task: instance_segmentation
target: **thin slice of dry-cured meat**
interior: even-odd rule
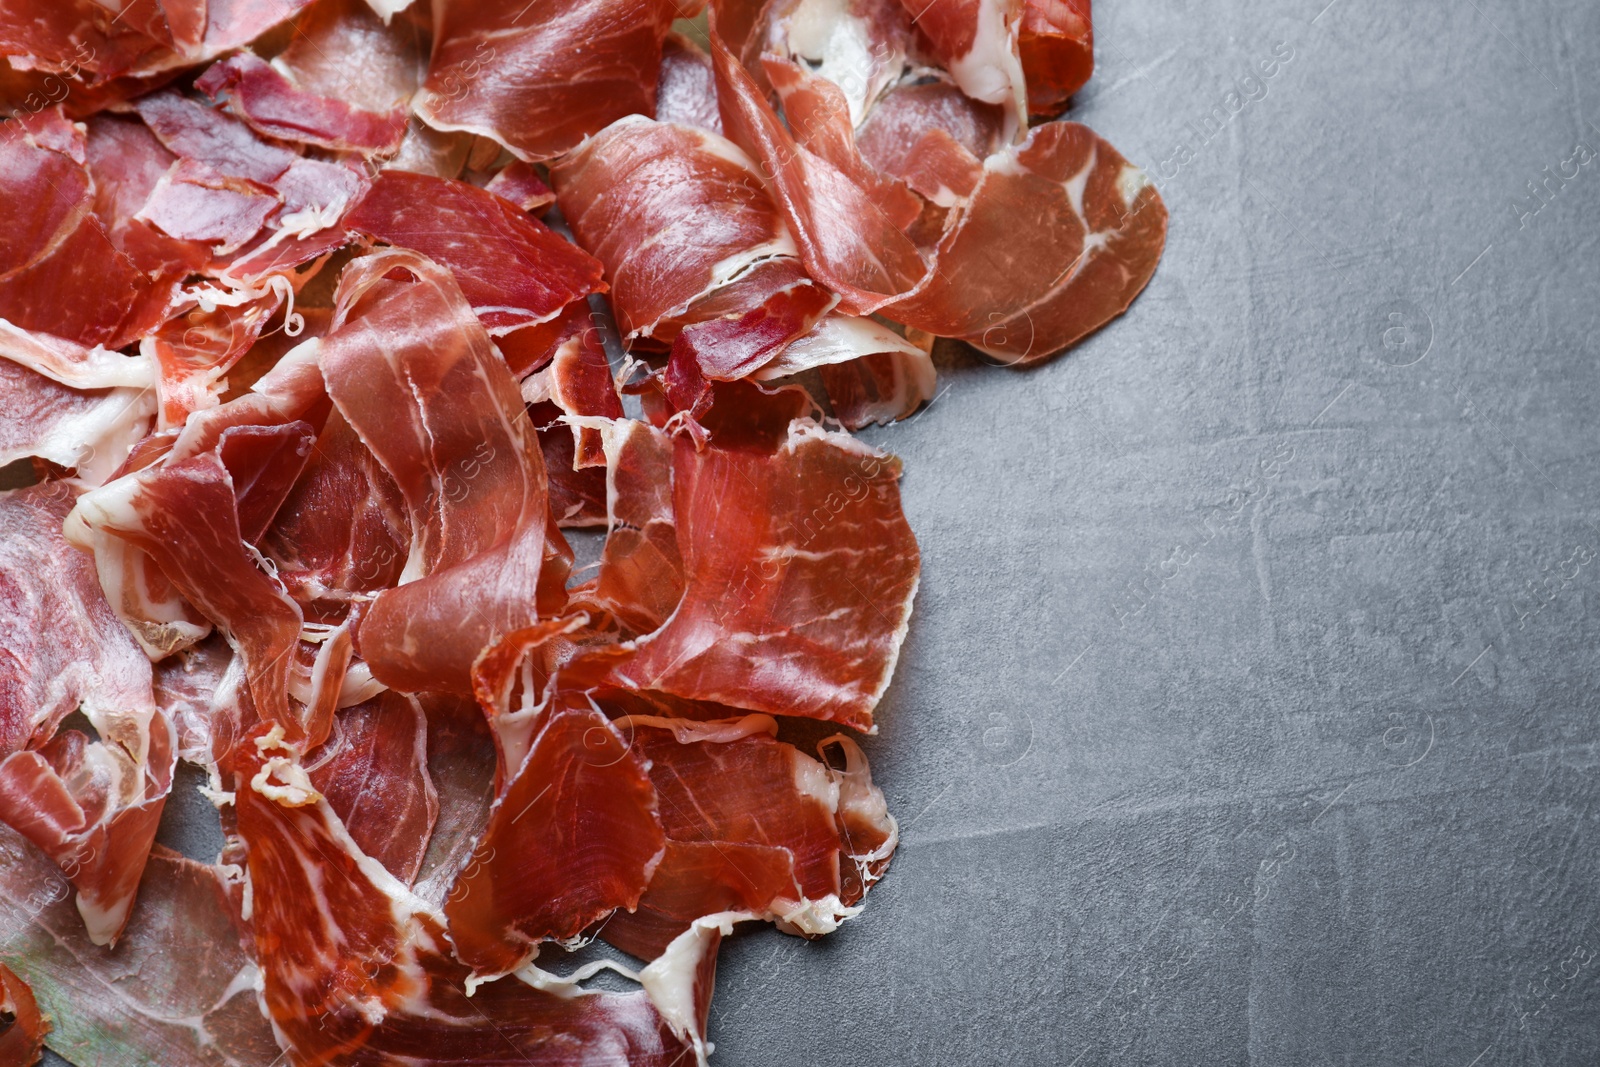
[[[411,543],[399,586],[379,593],[362,619],[356,645],[378,680],[397,689],[470,691],[470,668],[482,648],[538,617],[537,588],[545,551],[548,511],[545,473],[535,434],[509,370],[449,273],[413,253],[393,250],[365,258],[343,276],[335,329],[320,342],[318,358],[330,398],[400,488],[410,517]]]
[[[94,740],[79,730],[63,730],[37,749],[13,753],[0,762],[0,817],[60,866],[76,892],[76,905],[91,941],[98,945],[114,945],[128,920],[172,780],[175,757],[175,736],[165,715],[149,704],[143,709],[96,714],[92,720],[102,737]]]
[[[748,312],[774,293],[815,286],[800,268],[793,240],[754,163],[744,152],[711,131],[631,117],[613,123],[551,169],[559,203],[579,242],[604,264],[618,323],[625,339],[646,338],[669,344],[684,324]],[[736,302],[716,299],[727,289],[740,290]],[[757,290],[745,285],[758,273],[761,280]]]
[[[657,1008],[649,992],[547,992],[512,976],[477,986],[468,997],[470,970],[452,958],[441,917],[358,849],[293,757],[266,734],[242,745],[238,799],[239,831],[246,845],[253,900],[252,931],[263,974],[263,1000],[279,1040],[309,1062],[328,1062],[343,1050],[355,1051],[359,1062],[431,1065],[543,1063],[592,1067],[663,1067],[693,1059],[692,1048]]]
[[[434,5],[434,46],[427,80],[415,103],[417,113],[436,129],[469,131],[495,139],[523,160],[536,161],[559,156],[625,114],[652,114],[663,41],[678,10],[669,0],[535,0],[531,3],[472,3],[465,0],[439,0]]]
[[[344,224],[386,243],[418,252],[447,268],[489,332],[500,334],[552,320],[565,306],[601,288],[601,264],[505,198],[466,182],[401,171],[385,171]]]
[[[221,870],[155,846],[145,870],[138,903],[114,951],[90,943],[72,900],[71,886],[56,868],[12,830],[0,826],[0,932],[12,966],[34,987],[40,1007],[51,1019],[50,1047],[77,1065],[127,1061],[219,1067],[260,1067],[282,1053],[255,1000],[256,966],[239,941],[225,898]]]
[[[1029,111],[1038,116],[1051,116],[1060,112],[1072,95],[1088,81],[1093,71],[1093,39],[1090,0],[1024,0],[1024,11],[1019,33],[1019,55],[1026,80]]]
[[[333,150],[358,152],[364,155],[391,154],[399,148],[407,125],[406,109],[397,105],[381,113],[354,107],[340,99],[301,89],[278,69],[248,51],[242,51],[210,67],[194,84],[215,101],[225,100],[229,108],[257,132],[281,140],[303,143]]]
[[[840,772],[776,739],[777,723],[766,715],[710,722],[632,715],[616,722],[649,765],[668,845],[635,912],[615,914],[601,932],[608,941],[641,958],[654,959],[696,919],[728,910],[775,921],[788,931],[814,936],[827,933],[856,913],[859,900],[887,866],[898,834],[857,746],[847,740],[847,771]]]
[[[77,551],[61,537],[62,524],[80,493],[68,482],[49,482],[0,494],[0,642],[6,665],[0,676],[0,758],[28,746],[30,739],[47,740],[63,717],[80,708],[95,715],[152,708],[150,663],[101,595],[92,558]]]
[[[688,586],[680,602],[664,626],[638,641],[632,658],[616,670],[633,687],[771,713],[837,721],[865,730],[891,675],[908,622],[921,560],[899,504],[899,461],[803,419],[793,423],[772,451],[718,446],[715,430],[710,446],[698,451],[687,436],[676,440],[673,473],[674,517]]]
[[[568,940],[618,908],[633,909],[661,858],[664,841],[646,761],[596,708],[556,705],[498,799],[472,859],[446,898],[444,909],[458,956],[481,974],[509,973],[527,960],[543,940]]]
[[[396,878],[409,885],[416,879],[438,812],[438,797],[428,771],[427,720],[415,697],[389,691],[338,712],[330,739],[306,756],[305,767],[313,785],[323,795],[363,853],[379,862]]]

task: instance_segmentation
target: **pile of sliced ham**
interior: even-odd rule
[[[1088,127],[1054,119],[1093,65],[1088,0],[725,0],[710,11],[653,0],[25,0],[0,7],[0,454],[13,486],[0,499],[0,1060],[31,1064],[44,1041],[81,1064],[703,1064],[719,941],[744,922],[816,939],[854,917],[895,851],[897,829],[857,743],[891,681],[919,578],[919,552],[899,498],[900,463],[850,432],[907,417],[934,396],[933,342],[952,337],[1008,364],[1049,357],[1123,312],[1152,275],[1164,243],[1166,210],[1142,174]],[[154,844],[180,760],[204,769],[227,847],[206,864]],[[619,951],[578,966],[567,956],[597,937]]]

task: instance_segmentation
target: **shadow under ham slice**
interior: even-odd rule
[[[297,764],[266,735],[242,746],[238,796],[239,831],[246,845],[254,904],[251,925],[263,975],[263,999],[280,1041],[307,1062],[405,1063],[419,1065],[539,1063],[591,1067],[660,1067],[694,1061],[694,1053],[653,1004],[651,994],[569,991],[565,996],[533,987],[515,976],[479,985],[468,999],[469,969],[452,958],[442,917],[361,851]]]
[[[12,965],[34,986],[40,1007],[53,1019],[50,1047],[77,1064],[136,1061],[198,1067],[261,1067],[281,1054],[254,997],[254,963],[241,945],[226,907],[218,870],[156,846],[145,868],[138,903],[114,951],[91,944],[69,899],[72,891],[62,875],[14,832],[0,826],[0,933]]]
[[[413,106],[426,123],[440,130],[466,130],[495,139],[524,161],[538,161],[559,156],[623,115],[653,113],[663,43],[678,9],[669,0],[534,0],[527,4],[486,4],[455,0],[438,0],[434,5],[434,46],[427,79]]]
[[[649,766],[598,710],[581,704],[556,704],[496,802],[472,858],[445,900],[444,910],[458,957],[480,975],[506,974],[526,962],[545,940],[569,940],[618,908],[633,909],[661,857],[664,840],[656,812],[656,796],[646,772]]]
[[[337,712],[329,740],[305,756],[305,767],[315,788],[323,795],[363,853],[380,862],[389,873],[409,886],[415,881],[438,814],[438,798],[428,771],[427,721],[416,698],[390,691]]]
[[[93,720],[103,739],[94,740],[77,730],[65,730],[35,750],[14,753],[0,763],[0,817],[59,865],[76,891],[76,904],[92,943],[113,946],[127,923],[172,781],[176,756],[174,733],[165,715],[148,703],[143,708],[96,714]]]
[[[60,530],[80,491],[69,483],[49,482],[0,494],[0,643],[7,664],[0,672],[0,758],[49,738],[62,718],[80,707],[95,715],[152,706],[150,663],[119,621],[102,595],[92,559],[65,541]]]
[[[379,593],[361,622],[356,646],[380,682],[403,691],[435,690],[470,691],[471,662],[497,637],[537,619],[539,578],[546,548],[547,498],[545,473],[535,434],[508,368],[447,270],[413,253],[393,250],[358,259],[343,274],[333,330],[319,342],[318,359],[330,398],[400,489],[409,513],[412,540],[399,586]]]
[[[33,1067],[41,1058],[46,1034],[52,1029],[49,1020],[42,1016],[31,988],[14,972],[0,963],[0,1060],[21,1067]]]
[[[393,170],[381,173],[360,205],[345,219],[345,226],[387,243],[419,253],[448,268],[485,327],[496,335],[550,321],[571,303],[601,289],[602,264],[502,197],[463,181]]]

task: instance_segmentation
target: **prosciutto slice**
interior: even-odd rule
[[[847,771],[839,772],[776,739],[777,723],[767,715],[707,722],[634,715],[617,722],[649,764],[668,844],[636,912],[615,914],[601,932],[607,941],[641,958],[655,959],[698,918],[725,910],[773,920],[788,931],[813,936],[825,934],[860,910],[854,906],[886,867],[898,834],[855,743],[836,738],[848,754]]]
[[[338,712],[330,739],[307,756],[305,766],[313,786],[323,795],[362,852],[382,864],[397,880],[411,885],[419,870],[439,809],[437,793],[428,771],[427,720],[417,699],[391,691]]]
[[[844,171],[800,145],[780,123],[749,75],[715,39],[713,55],[723,102],[724,127],[764,162],[808,270],[843,296],[847,310],[876,311],[930,334],[958,337],[1007,362],[1033,362],[1060,350],[1124,311],[1152,275],[1165,241],[1166,212],[1158,194],[1142,173],[1085,126],[1051,122],[1032,131],[1022,143],[987,158],[959,215],[950,221],[927,262],[914,244]],[[1018,270],[996,270],[1001,263],[1016,263]]]
[[[649,993],[545,992],[513,976],[478,987],[468,999],[469,969],[451,958],[442,918],[360,850],[297,763],[267,734],[243,746],[237,803],[240,835],[247,844],[254,940],[263,971],[265,1005],[280,1042],[306,1062],[327,1062],[342,1050],[360,1050],[354,1062],[441,1065],[466,1062],[490,1064],[538,1063],[661,1067],[694,1059],[693,1047],[656,1008]]]
[[[1019,50],[1025,0],[901,0],[926,44],[968,97],[1003,108],[1009,129],[1019,135],[1026,126],[1028,110],[1028,85]]]
[[[496,637],[534,621],[548,515],[545,472],[535,436],[510,372],[449,273],[414,253],[392,251],[369,257],[343,276],[335,329],[320,343],[319,364],[332,401],[401,490],[410,517],[411,541],[400,586],[379,593],[361,622],[356,645],[378,680],[397,689],[470,691],[470,664]],[[411,280],[391,280],[397,270]]]
[[[450,269],[460,289],[491,334],[499,335],[554,319],[568,304],[602,288],[600,263],[501,196],[465,182],[399,171],[386,171],[375,181],[371,190],[345,224],[389,244],[413,250]]]
[[[656,811],[656,794],[646,773],[649,765],[593,706],[556,706],[496,802],[472,860],[448,895],[444,908],[458,956],[480,974],[506,974],[524,963],[543,940],[567,940],[618,908],[633,909],[662,856],[664,839]]]
[[[434,6],[434,48],[426,82],[414,105],[419,115],[436,129],[468,131],[495,139],[522,160],[536,161],[559,156],[625,114],[652,114],[663,42],[678,8],[665,0],[536,0],[526,3],[439,0]]]
[[[675,359],[692,362],[706,378],[732,380],[761,366],[826,312],[835,300],[805,275],[780,214],[763,187],[753,162],[738,149],[710,131],[630,117],[611,125],[552,170],[558,200],[579,241],[605,263],[619,325],[626,337],[676,343]]]
[[[673,470],[674,518],[687,584],[676,610],[660,629],[640,639],[616,673],[629,687],[770,713],[830,720],[870,731],[873,710],[889,680],[903,640],[918,579],[920,555],[900,508],[897,485],[899,461],[798,418],[770,450],[719,446],[715,429],[710,446],[698,451],[687,436],[675,442]]]
[[[1093,38],[1091,16],[1091,0],[1025,0],[1019,35],[1019,54],[1027,85],[1027,99],[1030,112],[1037,116],[1052,116],[1060,112],[1070,97],[1088,81],[1093,71]]]
[[[0,763],[0,817],[59,865],[76,891],[76,904],[91,942],[113,946],[127,922],[172,780],[176,741],[166,716],[147,704],[144,709],[97,715],[93,719],[104,740],[92,740],[79,730],[62,731],[35,751],[15,752]]]
[[[752,377],[759,381],[770,381],[818,368],[836,418],[848,428],[856,430],[873,423],[883,424],[908,416],[934,397],[935,372],[928,350],[871,319],[834,314],[823,319],[810,332],[794,341]]]
[[[289,664],[303,623],[300,608],[261,570],[256,553],[244,542],[233,476],[216,452],[210,452],[119,479],[80,499],[74,518],[87,533],[100,533],[124,542],[148,555],[181,596],[222,629],[243,659],[255,706],[264,719],[281,724],[297,739],[326,733],[327,722],[306,722],[291,707],[287,691]]]
[[[100,590],[92,560],[63,540],[61,529],[80,492],[68,482],[50,482],[0,494],[0,648],[4,649],[5,669],[0,671],[0,757],[27,747],[31,739],[47,740],[63,717],[80,708],[95,716],[152,708],[150,663],[113,613]]]
[[[225,902],[221,872],[156,846],[140,884],[140,900],[113,951],[90,943],[71,898],[71,888],[59,871],[11,829],[0,826],[0,931],[12,966],[35,987],[40,1008],[51,1017],[50,1047],[77,1064],[109,1063],[135,1055],[153,1063],[224,1067],[259,1067],[281,1054],[254,997],[255,964],[241,945]]]
[[[276,138],[339,151],[354,151],[366,155],[393,154],[399,147],[408,122],[405,108],[397,105],[383,112],[354,107],[337,98],[301,89],[279,70],[246,50],[210,67],[194,84],[212,100],[226,100],[228,107],[258,133]]]

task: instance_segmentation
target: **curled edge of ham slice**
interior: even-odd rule
[[[936,374],[928,349],[869,318],[832,314],[823,318],[811,331],[789,344],[777,357],[752,375],[755,381],[772,381],[814,369],[819,370],[836,418],[853,431],[871,424],[882,425],[908,416],[934,397]]]
[[[0,763],[0,816],[55,862],[77,891],[77,907],[91,941],[98,945],[114,945],[128,920],[172,780],[176,757],[176,738],[163,712],[151,707],[141,712],[94,716],[103,740],[92,741],[79,731],[64,731],[38,750],[14,753]]]

